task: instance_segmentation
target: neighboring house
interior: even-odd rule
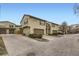
[[[15,25],[16,26],[14,23],[7,21],[0,21],[0,34],[13,34],[15,29]]]
[[[74,25],[70,25],[71,32],[74,33],[79,33],[79,24],[72,24]]]
[[[58,33],[59,29],[59,25],[55,23],[51,23],[51,34],[56,33]]]
[[[79,24],[74,24],[69,26],[71,26],[71,29],[78,28],[79,28]]]
[[[52,23],[42,19],[29,15],[24,15],[20,23],[21,23],[22,31],[23,29],[23,34],[27,35],[32,34],[45,34],[43,35],[53,34],[53,33],[58,31],[59,29],[59,28],[58,24]]]
[[[57,33],[59,30],[59,25],[55,23],[49,22],[47,22],[46,25],[46,34],[50,34]]]

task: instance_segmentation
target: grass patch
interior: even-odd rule
[[[3,55],[7,54],[7,53],[4,43],[2,39],[2,37],[0,37],[0,55]]]

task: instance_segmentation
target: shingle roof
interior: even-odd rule
[[[38,20],[39,20],[51,23],[57,25],[58,25],[58,24],[51,22],[48,21],[37,17],[31,15],[27,15],[25,13],[20,23],[22,22],[22,21],[25,16],[29,16]]]
[[[45,21],[47,21],[40,18],[30,15],[28,15],[24,14],[24,15],[20,23],[21,23],[24,17],[27,16],[34,18],[37,20]]]
[[[0,21],[0,23],[11,23],[15,25],[17,25],[9,21]]]

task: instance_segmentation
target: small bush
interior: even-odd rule
[[[42,38],[42,34],[29,34],[29,37],[34,38]]]
[[[57,36],[58,34],[59,33],[54,33],[51,35]]]
[[[60,35],[64,35],[64,33],[57,33]]]
[[[21,35],[26,36],[24,33]]]
[[[23,33],[19,30],[17,30],[16,29],[15,34],[21,34]]]

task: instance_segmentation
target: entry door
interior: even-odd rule
[[[46,24],[46,34],[50,34],[50,24]]]

